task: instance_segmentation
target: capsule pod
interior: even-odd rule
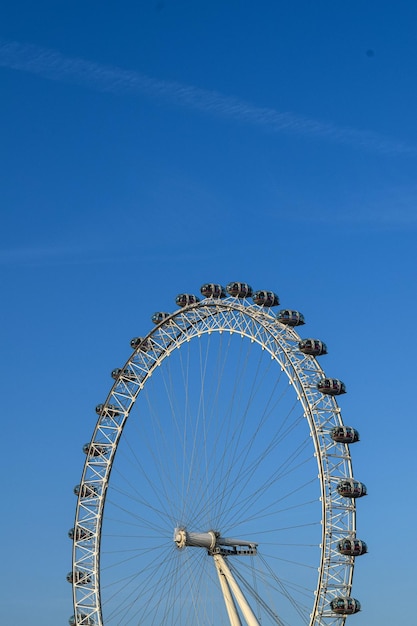
[[[132,381],[136,381],[137,379],[135,372],[126,368],[122,369],[121,368],[117,368],[112,371],[111,375],[113,379],[118,380],[116,379],[121,378]],[[108,410],[107,413],[108,415]]]
[[[347,478],[340,481],[337,486],[337,491],[341,496],[354,499],[362,497],[367,495],[367,491],[366,486],[362,483],[351,478]]]
[[[346,393],[346,388],[344,383],[338,379],[330,378],[324,378],[317,383],[317,389],[322,393],[328,395],[340,395]]]
[[[183,294],[179,294],[176,298],[175,303],[180,307],[184,307],[188,305],[197,303],[200,301],[198,297],[192,294],[188,294],[184,293]]]
[[[243,298],[252,297],[252,288],[247,283],[235,282],[231,282],[226,286],[226,290],[228,294],[234,297]]]
[[[226,295],[225,290],[223,286],[219,284],[205,283],[207,284],[202,285],[200,289],[201,294],[206,298],[224,298]]]
[[[91,539],[93,537],[93,533],[90,531],[80,526],[75,527],[77,528],[72,528],[68,531],[68,535],[71,540],[79,541],[83,541]]]
[[[83,452],[87,455],[94,457],[98,457],[104,455],[108,452],[109,446],[96,443],[86,443],[83,447]]]
[[[302,339],[298,344],[299,350],[303,353],[308,355],[317,356],[323,355],[327,354],[327,348],[326,344],[321,341],[317,339],[308,338],[306,339]]]
[[[331,429],[330,434],[331,438],[336,442],[340,443],[351,444],[359,441],[359,432],[353,428],[348,426],[336,426]]]
[[[348,556],[352,556],[356,557],[367,553],[367,546],[365,542],[359,539],[353,538],[344,538],[338,542],[337,547],[338,551],[342,554]]]
[[[80,496],[80,498],[92,498],[97,496],[98,495],[98,491],[96,487],[87,483],[83,483],[82,485],[76,485],[73,490],[75,495]]]
[[[123,413],[123,412],[122,408],[111,404],[107,405],[101,403],[96,406],[95,410],[97,414],[101,415],[105,415],[110,417],[114,417]],[[115,372],[118,370],[113,370],[112,374],[112,378],[113,376],[113,372]]]
[[[145,352],[153,348],[153,342],[151,338],[145,339],[142,337],[134,337],[130,342],[130,346],[134,349],[140,348],[141,351]]]
[[[84,613],[77,613],[77,616],[74,615],[70,617],[69,622],[69,626],[95,626],[96,623],[95,620]]]
[[[333,599],[330,603],[331,610],[335,613],[339,615],[351,615],[356,613],[361,610],[361,606],[359,601],[353,598],[349,597],[338,597]]]
[[[115,368],[117,369],[112,370],[111,374],[112,378],[116,380],[120,375],[122,371],[122,369],[120,368]]]
[[[88,574],[88,573],[80,570],[76,570],[68,573],[66,577],[67,581],[70,583],[83,584],[87,584],[91,582],[91,578]]]
[[[142,337],[133,337],[130,342],[130,346],[134,349],[136,349],[142,343],[143,339]]]
[[[169,313],[163,312],[155,312],[152,316],[152,322],[157,325],[158,324],[162,322],[169,317]]]
[[[285,309],[281,310],[277,313],[277,320],[281,323],[290,326],[299,326],[305,324],[305,319],[302,313],[298,311]]]
[[[270,291],[261,290],[254,292],[252,298],[255,303],[260,306],[270,307],[279,305],[279,299],[277,295]]]

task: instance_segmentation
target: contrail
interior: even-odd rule
[[[137,72],[116,67],[99,64],[79,58],[67,57],[56,51],[17,42],[7,42],[0,39],[0,66],[9,69],[28,72],[50,80],[66,82],[89,87],[98,91],[131,94],[140,94],[159,100],[164,100],[189,109],[235,121],[265,128],[268,132],[279,133],[290,133],[333,142],[384,154],[417,154],[417,148],[382,136],[371,131],[342,127],[329,123],[318,121],[289,112],[281,112],[275,109],[260,107],[231,96],[217,92],[186,85],[173,81],[158,80]]]

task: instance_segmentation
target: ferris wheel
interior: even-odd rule
[[[279,304],[278,295],[269,291],[254,291],[245,283],[229,283],[227,287],[208,283],[201,287],[202,298],[180,293],[173,313],[157,312],[151,317],[155,327],[144,336],[131,339],[132,352],[125,363],[111,372],[113,383],[106,399],[96,407],[98,418],[91,440],[83,448],[86,457],[80,483],[74,489],[77,499],[74,527],[68,532],[73,542],[72,570],[67,577],[73,588],[74,615],[69,620],[71,626],[199,626],[272,626],[342,626],[349,615],[360,611],[360,602],[351,596],[354,560],[367,552],[366,543],[356,535],[356,499],[366,495],[366,486],[354,478],[349,446],[360,439],[356,429],[344,425],[336,397],[346,392],[344,382],[326,376],[317,359],[328,352],[325,344],[317,338],[301,338],[295,330],[305,324],[302,313],[288,309],[274,310]]]

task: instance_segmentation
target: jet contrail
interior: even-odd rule
[[[164,100],[189,109],[255,126],[259,126],[272,133],[285,132],[329,141],[384,154],[417,154],[417,148],[382,136],[374,132],[343,127],[330,123],[319,121],[290,112],[281,112],[275,109],[260,107],[234,97],[177,82],[154,79],[138,72],[96,63],[79,58],[66,57],[57,51],[17,42],[7,42],[0,39],[0,66],[8,69],[28,72],[50,80],[65,82],[89,87],[98,91],[116,93],[139,94],[159,100]]]

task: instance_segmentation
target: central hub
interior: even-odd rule
[[[257,543],[238,539],[221,537],[220,532],[211,530],[204,533],[195,533],[189,532],[183,527],[177,527],[174,531],[174,541],[178,549],[183,549],[187,546],[194,547],[198,547],[206,549],[210,555],[217,553],[223,554],[224,556],[233,555],[257,554]]]
[[[186,546],[200,547],[212,551],[215,547],[220,534],[220,533],[213,531],[209,531],[206,533],[189,533],[183,528],[176,528],[174,532],[174,541],[178,548],[182,549]]]

